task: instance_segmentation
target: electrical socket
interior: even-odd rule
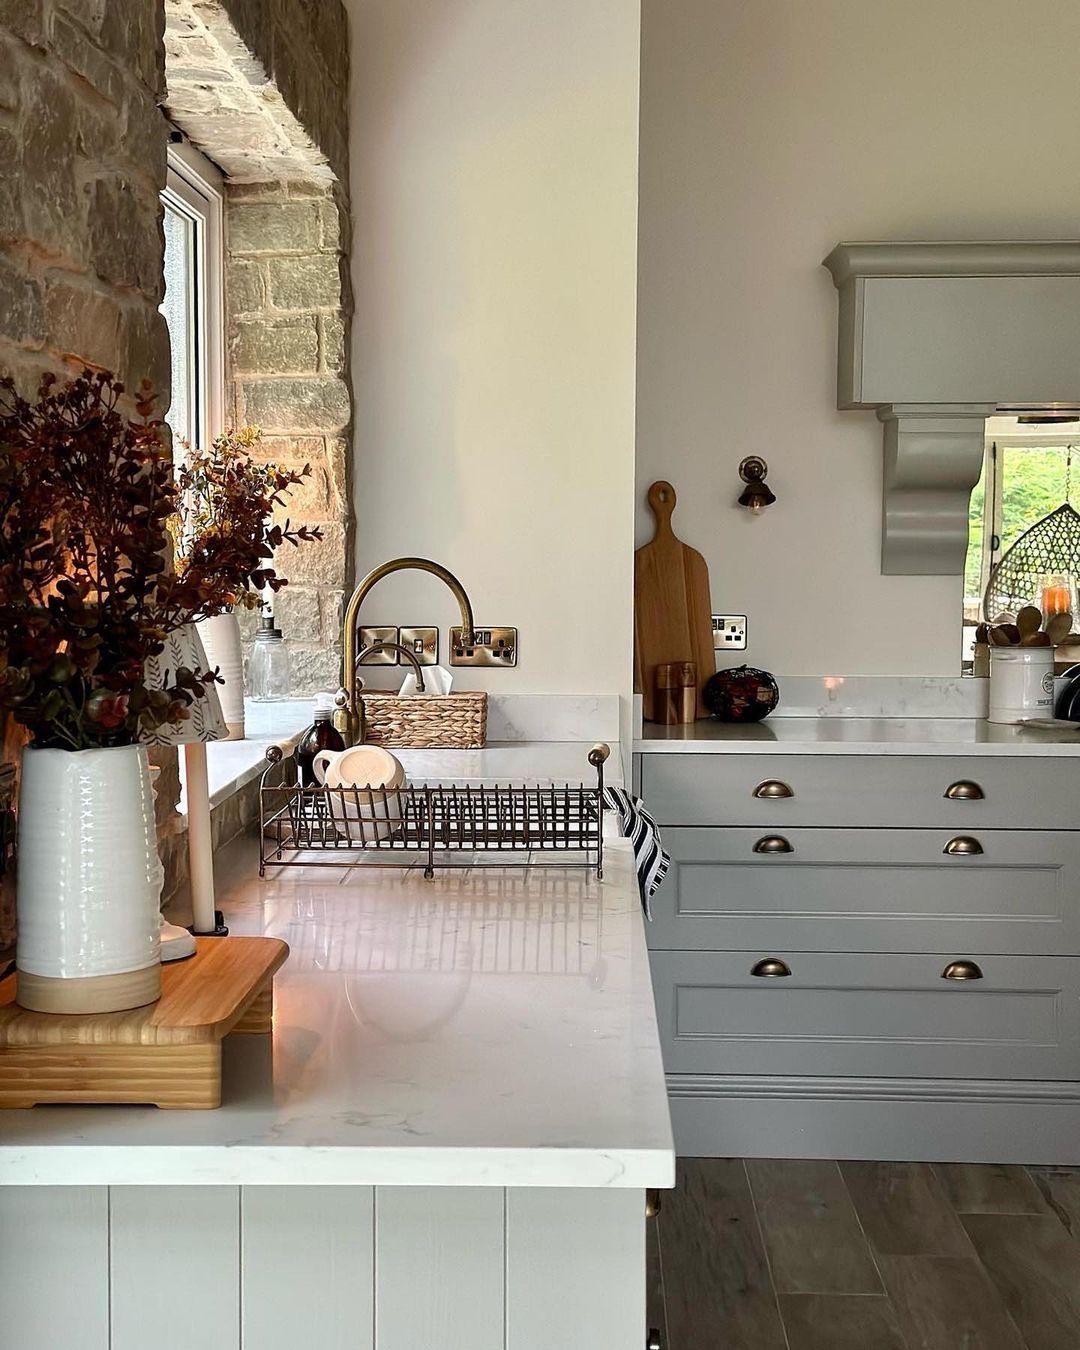
[[[439,650],[439,628],[430,626],[423,627],[401,627],[399,642],[414,654],[420,666],[429,666],[438,664]],[[406,659],[401,657],[398,664],[407,664]]]
[[[376,626],[374,627],[361,627],[358,634],[359,642],[358,657],[364,657],[373,648],[377,648],[388,642],[392,643],[401,641],[398,627]],[[398,653],[392,650],[388,650],[381,653],[368,656],[363,662],[364,666],[398,665]]]
[[[712,615],[714,651],[746,650],[747,645],[747,615]]]
[[[473,631],[473,644],[467,648],[462,645],[462,628],[453,626],[450,630],[450,662],[452,666],[508,667],[515,666],[517,662],[518,629],[509,627],[484,628],[476,627]]]

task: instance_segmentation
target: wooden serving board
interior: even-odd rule
[[[642,694],[645,720],[654,720],[655,696],[654,671],[658,664],[689,661],[696,663],[699,717],[707,715],[700,693],[705,683],[715,672],[710,591],[707,565],[701,554],[675,537],[670,520],[677,500],[673,485],[661,480],[649,487],[648,500],[656,520],[656,533],[653,541],[635,552],[635,689]]]
[[[231,1032],[267,1033],[271,1030],[273,975],[289,956],[287,943],[270,937],[200,938],[194,957],[162,966],[162,997],[151,1005],[122,1012],[65,1016],[27,1011],[15,1004],[17,973],[0,982],[0,1108],[22,1108],[45,1103],[150,1104],[166,1109],[210,1109],[221,1105],[221,1040]]]

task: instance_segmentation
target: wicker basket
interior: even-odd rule
[[[366,742],[391,748],[482,748],[486,741],[487,693],[470,691],[438,695],[414,695],[405,697],[368,691],[361,694]]]

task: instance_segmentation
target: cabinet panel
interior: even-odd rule
[[[1069,830],[1080,828],[1075,789],[1076,768],[1072,760],[1006,757],[870,756],[650,754],[641,756],[641,786],[643,799],[661,825],[750,826],[779,829],[792,826],[945,828],[950,830],[998,828]],[[780,784],[791,796],[754,796],[766,784]],[[968,791],[970,784],[981,796],[945,796],[949,789]]]
[[[637,1347],[645,1343],[645,1197],[641,1191],[616,1189],[516,1188],[507,1191],[507,1350],[597,1350],[601,1347]]]
[[[0,1186],[0,1346],[27,1350],[109,1350],[108,1191],[102,1187]]]
[[[975,953],[1080,955],[1080,832],[973,831],[958,835],[946,830],[745,829],[667,828],[662,834],[673,859],[671,873],[653,902],[655,920],[647,932],[651,947],[719,950],[754,946],[823,951],[936,951],[949,946]],[[755,853],[759,840],[776,835],[791,847],[792,852]],[[973,839],[982,852],[949,854],[944,847],[955,838]]]
[[[322,1350],[371,1350],[374,1343],[373,1272],[374,1267],[373,1192],[371,1187],[334,1186],[246,1186],[241,1191],[242,1246],[241,1295],[244,1350],[291,1350],[306,1345]]]
[[[424,1346],[443,1350],[505,1350],[505,1192],[499,1187],[379,1187],[376,1191],[375,1244],[375,1305],[376,1350],[418,1350]]]
[[[1068,1080],[1080,1078],[1080,958],[980,956],[982,978],[958,983],[941,977],[947,965],[970,955],[961,949],[921,955],[829,954],[776,949],[732,952],[653,952],[652,965],[665,1067],[669,1073],[840,1075]],[[764,957],[785,962],[791,974],[767,979],[751,973]]]

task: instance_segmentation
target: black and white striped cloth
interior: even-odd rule
[[[647,920],[652,918],[651,901],[667,873],[670,865],[670,856],[663,848],[658,827],[642,801],[621,788],[607,786],[604,790],[605,807],[619,815],[623,834],[630,840],[634,854],[643,909]]]

